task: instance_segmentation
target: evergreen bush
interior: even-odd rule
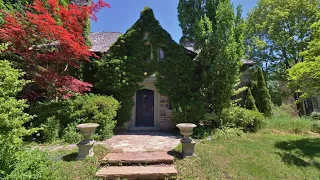
[[[254,97],[252,95],[250,88],[248,88],[247,94],[245,102],[245,108],[250,110],[257,111],[258,111],[257,107],[256,106]]]
[[[267,88],[263,73],[261,68],[259,67],[258,66],[257,71],[254,75],[256,79],[256,82],[252,82],[251,85],[252,91],[255,101],[256,106],[260,112],[264,114],[266,116],[271,116],[272,114],[272,103],[268,88]]]

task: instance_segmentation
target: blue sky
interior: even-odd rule
[[[91,22],[91,32],[99,32],[103,31],[108,32],[119,32],[124,33],[136,22],[140,15],[140,11],[142,11],[145,6],[147,6],[153,9],[156,18],[160,23],[163,28],[169,32],[174,40],[178,42],[182,34],[177,15],[178,0],[104,0],[111,5],[111,8],[106,8],[102,10],[97,14],[98,20],[97,22]],[[242,4],[243,8],[243,16],[246,16],[250,10],[257,4],[257,0],[232,0],[234,5]]]

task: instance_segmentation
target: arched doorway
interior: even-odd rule
[[[142,90],[138,90],[136,94],[136,127],[154,127],[154,91],[152,90],[144,89],[140,89]]]

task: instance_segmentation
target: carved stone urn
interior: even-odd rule
[[[188,123],[179,123],[181,124],[177,124],[176,127],[178,127],[180,129],[180,133],[185,137],[180,141],[186,142],[190,142],[189,143],[192,141],[189,137],[193,134],[193,129],[198,126],[194,125],[196,124]]]
[[[185,137],[180,140],[180,141],[182,145],[182,155],[184,159],[187,156],[192,156],[194,152],[194,148],[196,143],[192,141],[189,137],[192,135],[193,131],[194,128],[197,127],[195,124],[189,123],[182,123],[175,125],[180,129],[180,133]]]
[[[94,133],[99,124],[95,123],[83,123],[85,124],[80,124],[76,126],[80,131],[80,133],[84,138],[82,141],[77,144],[78,148],[78,155],[76,159],[79,160],[85,159],[88,155],[90,157],[94,156],[93,147],[93,146],[95,142],[91,137]]]

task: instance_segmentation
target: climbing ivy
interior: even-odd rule
[[[141,13],[140,17],[134,25],[111,46],[108,54],[101,59],[94,62],[93,69],[96,69],[94,84],[100,93],[108,95],[112,95],[121,102],[121,108],[118,113],[118,125],[130,120],[132,107],[134,102],[132,98],[137,90],[142,88],[139,84],[147,77],[143,74],[146,70],[148,77],[155,74],[157,79],[155,84],[161,94],[168,96],[169,100],[176,109],[184,102],[188,102],[193,101],[197,98],[196,95],[197,90],[196,83],[193,79],[195,70],[195,63],[192,58],[187,55],[185,49],[172,40],[171,36],[163,29],[155,18],[153,12],[150,8],[146,7]],[[160,57],[160,48],[164,53],[164,57]]]

